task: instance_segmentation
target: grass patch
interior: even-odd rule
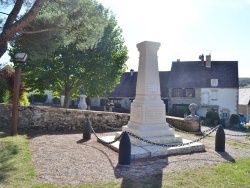
[[[238,142],[228,141],[226,141],[226,144],[233,146],[239,147],[245,149],[249,149],[250,151],[250,145]]]
[[[185,171],[177,173],[160,174],[152,176],[149,176],[135,180],[133,179],[118,179],[108,183],[87,184],[83,184],[73,187],[76,188],[97,188],[124,187],[122,188],[131,187],[141,187],[145,188],[164,187],[188,187],[192,188],[207,187],[224,187],[231,188],[240,187],[242,188],[249,187],[250,183],[250,157],[237,160],[234,163],[227,162],[215,165],[206,166],[202,168],[194,170]],[[59,188],[57,187],[65,188],[69,188],[74,186],[61,186],[44,183],[37,181],[34,167],[32,166],[28,140],[26,135],[20,135],[12,137],[0,131],[0,187],[9,188],[15,187],[36,188]]]
[[[192,188],[199,187],[218,187],[233,188],[238,187],[245,188],[249,187],[250,183],[250,167],[249,169],[250,161],[250,157],[245,159],[236,160],[236,163],[225,162],[221,164],[202,168],[197,170],[193,170],[186,172],[172,174],[170,178],[169,175],[164,175],[163,183],[163,187],[188,187]]]

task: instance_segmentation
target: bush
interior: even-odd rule
[[[230,124],[234,126],[237,126],[239,122],[238,114],[232,114],[230,117]]]
[[[46,94],[36,93],[32,95],[31,95],[28,97],[30,102],[36,102],[45,103],[47,98],[47,95]]]
[[[177,106],[172,108],[171,107],[169,114],[169,115],[177,117],[179,117],[183,118],[184,116],[184,114],[189,114],[190,112],[188,108],[188,106]]]
[[[221,119],[220,122],[223,128],[224,127],[225,129],[226,125],[226,119]]]
[[[52,100],[53,104],[59,104],[60,102],[60,97],[56,96],[55,97],[54,96]]]
[[[219,124],[220,122],[220,118],[218,113],[214,111],[208,111],[206,114],[206,119],[205,121],[206,125],[211,126],[215,126]]]
[[[0,103],[1,103],[5,102],[6,98],[7,86],[5,79],[0,75]]]
[[[21,106],[28,106],[30,103],[28,98],[27,93],[25,93],[20,97],[19,102]]]

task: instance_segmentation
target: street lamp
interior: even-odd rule
[[[17,53],[13,56],[15,57],[11,60],[14,62],[15,72],[14,81],[14,85],[13,97],[12,104],[12,119],[11,130],[11,134],[12,136],[17,134],[17,128],[18,114],[18,110],[19,94],[20,86],[21,74],[21,70],[20,65],[25,62],[27,58],[27,54],[25,53]]]

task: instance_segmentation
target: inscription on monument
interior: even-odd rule
[[[159,87],[157,83],[152,83],[148,84],[148,92],[150,92],[154,93],[159,91]]]
[[[135,106],[131,106],[131,115],[130,113],[131,117],[131,120],[137,122],[141,122],[141,116],[142,118],[141,113],[141,107]]]
[[[151,122],[162,122],[164,118],[164,108],[160,107],[149,107],[151,108],[146,108],[146,121]]]

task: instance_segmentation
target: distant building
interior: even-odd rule
[[[223,117],[228,122],[231,114],[238,114],[238,94],[239,90],[238,71],[238,61],[211,61],[211,55],[206,56],[206,60],[202,59],[199,61],[180,61],[172,62],[171,71],[160,71],[159,74],[160,78],[161,96],[162,99],[166,105],[166,112],[168,112],[172,109],[182,106],[187,106],[191,103],[196,103],[198,106],[197,115],[205,117],[207,111],[212,110],[217,111],[222,119]],[[120,83],[116,86],[115,90],[108,95],[107,97],[91,99],[91,106],[105,106],[109,103],[119,104],[126,109],[130,109],[130,105],[135,97],[137,76],[137,72],[132,71],[126,72],[121,76]]]
[[[239,91],[239,102],[238,109],[239,113],[243,114],[247,119],[247,121],[250,121],[250,88],[240,88]]]

